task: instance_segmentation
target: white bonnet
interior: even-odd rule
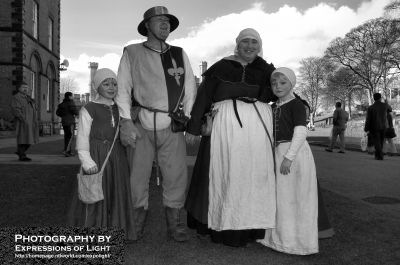
[[[275,73],[280,73],[286,76],[291,83],[292,84],[292,88],[294,88],[296,84],[296,76],[293,70],[290,69],[286,67],[278,67],[280,68],[276,68],[271,75],[271,80]]]
[[[92,88],[97,92],[99,86],[105,79],[112,78],[117,79],[117,77],[115,73],[111,70],[107,68],[102,68],[97,71],[94,77],[92,85]]]

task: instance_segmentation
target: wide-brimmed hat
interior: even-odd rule
[[[151,18],[157,16],[165,16],[169,18],[170,28],[170,32],[172,32],[177,28],[179,24],[179,20],[174,16],[170,14],[167,8],[162,6],[156,6],[149,9],[144,13],[143,18],[143,19],[138,26],[138,31],[141,35],[146,36],[147,36],[147,31],[145,25],[146,22]]]

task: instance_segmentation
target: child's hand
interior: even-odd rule
[[[286,175],[290,173],[290,169],[292,161],[286,158],[283,159],[285,160],[283,160],[280,168],[280,172],[281,174]]]
[[[130,146],[133,148],[137,147],[136,146],[135,141],[132,137],[132,133],[134,133],[136,137],[137,138],[141,139],[141,137],[142,137],[140,132],[134,124],[131,119],[129,119],[123,118],[120,123],[121,125],[120,131],[120,135],[121,143],[125,146]]]
[[[131,138],[135,141],[133,142],[136,142],[137,135],[135,134],[137,133],[132,132],[131,134]]]
[[[99,170],[98,171],[98,166],[96,166],[98,165],[94,166],[87,171],[88,174],[94,174],[98,172]]]

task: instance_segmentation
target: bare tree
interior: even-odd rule
[[[397,57],[399,53],[400,24],[393,20],[378,18],[367,22],[353,29],[343,38],[337,38],[332,41],[325,52],[325,57],[334,62],[342,65],[348,68],[361,78],[360,85],[369,91],[370,95],[376,91],[378,84],[383,76],[387,74],[387,69],[400,66]]]
[[[75,78],[68,75],[67,77],[63,78],[60,79],[60,94],[63,94],[67,92],[76,93],[78,93],[80,89],[79,83],[75,80]]]
[[[308,57],[300,61],[301,66],[299,69],[299,85],[297,91],[302,97],[304,97],[309,104],[311,109],[310,108],[311,115],[310,120],[312,125],[317,110],[321,104],[320,97],[321,89],[326,86],[326,82],[329,72],[330,66],[327,61],[322,58],[316,57]]]
[[[350,117],[351,115],[351,107],[354,102],[353,98],[354,92],[363,89],[359,85],[359,77],[356,75],[349,69],[345,67],[339,67],[337,71],[334,72],[328,79],[328,85],[324,90],[325,94],[333,100],[342,102],[343,109],[345,109],[347,105]]]
[[[384,17],[388,19],[400,19],[400,0],[392,0],[389,4],[384,7]]]

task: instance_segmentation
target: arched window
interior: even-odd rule
[[[50,81],[51,80],[47,79],[47,90],[46,105],[46,110],[49,111],[50,111],[50,100],[51,96],[50,91],[51,91],[50,86]]]
[[[36,87],[36,73],[32,71],[31,72],[31,96],[34,100],[35,97]]]

